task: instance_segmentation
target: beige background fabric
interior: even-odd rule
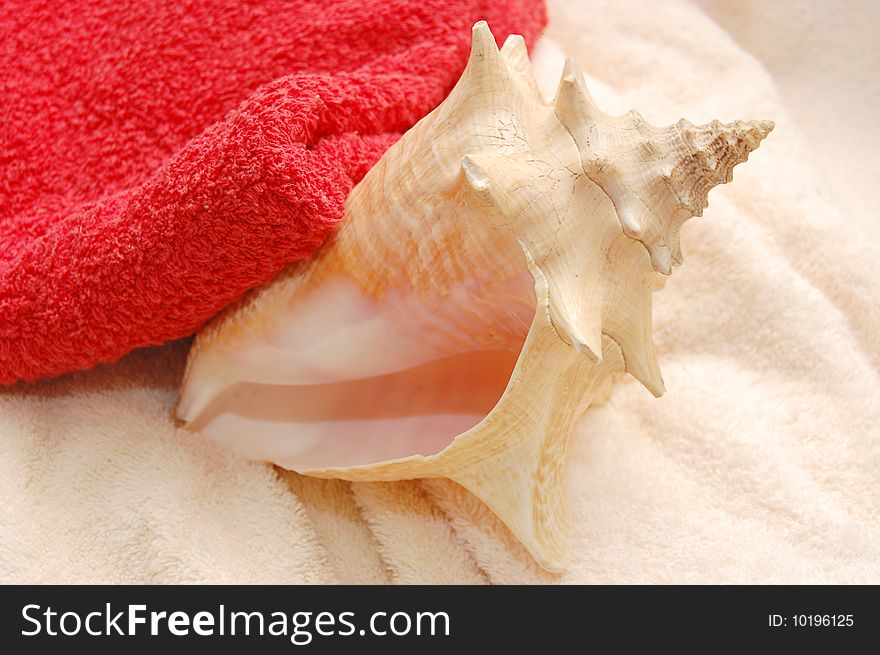
[[[658,401],[630,378],[618,386],[607,404],[586,414],[571,445],[567,490],[573,525],[572,562],[562,575],[540,571],[487,509],[461,488],[442,480],[373,484],[314,480],[234,458],[171,423],[170,413],[187,348],[184,342],[139,352],[114,365],[0,392],[0,582],[417,583],[643,583],[880,582],[880,246],[876,175],[880,145],[875,119],[880,98],[873,33],[880,21],[878,5],[865,2],[606,2],[550,0],[549,38],[584,67],[600,105],[613,112],[635,107],[653,123],[764,118],[776,120],[777,128],[747,163],[737,168],[734,183],[711,192],[709,208],[682,231],[685,263],[655,297],[655,336],[668,393]],[[552,88],[560,65],[552,42],[541,44],[542,83]]]

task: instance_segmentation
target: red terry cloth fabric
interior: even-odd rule
[[[486,18],[500,44],[509,33],[521,33],[531,45],[546,23],[542,0],[269,0],[229,3],[204,0],[120,3],[116,0],[0,0],[0,384],[49,376],[117,359],[133,349],[188,335],[247,290],[271,279],[285,263],[304,257],[324,241],[342,216],[345,195],[395,139],[442,100],[459,76],[467,59],[472,24]]]

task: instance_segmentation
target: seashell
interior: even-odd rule
[[[555,99],[550,103],[538,92],[522,37],[510,36],[500,51],[486,23],[475,26],[469,64],[448,98],[400,139],[350,193],[340,230],[309,259],[292,264],[273,281],[222,313],[198,335],[191,349],[176,412],[182,423],[241,455],[314,476],[369,481],[443,477],[455,480],[488,504],[543,567],[555,571],[564,566],[568,531],[562,493],[566,447],[574,424],[591,403],[603,397],[617,374],[629,372],[657,397],[665,391],[651,336],[651,295],[657,282],[681,262],[679,231],[686,218],[703,213],[711,187],[730,181],[732,172],[773,128],[772,122],[713,123],[698,127],[684,121],[660,129],[647,124],[636,112],[611,118],[596,107],[575,64],[568,61]]]

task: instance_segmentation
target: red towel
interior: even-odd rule
[[[117,359],[132,349],[188,335],[247,290],[269,280],[286,263],[305,256],[324,241],[342,215],[344,199],[351,188],[399,134],[438,104],[456,81],[466,61],[472,23],[486,18],[500,43],[511,31],[533,42],[546,20],[541,0],[266,0],[232,3],[207,0],[119,3],[115,0],[3,0],[0,7],[0,383],[30,380]]]

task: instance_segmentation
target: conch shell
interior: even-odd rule
[[[544,568],[557,571],[564,565],[568,531],[562,494],[566,447],[575,422],[618,373],[629,372],[657,397],[665,391],[651,336],[651,296],[657,281],[681,261],[679,231],[686,218],[703,213],[711,187],[730,181],[732,172],[773,128],[770,122],[713,123],[698,127],[684,121],[665,128],[650,127],[636,112],[611,118],[596,107],[575,64],[568,61],[554,102],[547,102],[538,91],[522,37],[510,36],[500,52],[486,23],[475,24],[469,64],[449,97],[396,143],[350,194],[339,232],[308,260],[292,264],[272,282],[224,312],[200,333],[193,344],[176,412],[183,423],[240,454],[314,476],[366,481],[443,477],[455,480],[486,502]]]

